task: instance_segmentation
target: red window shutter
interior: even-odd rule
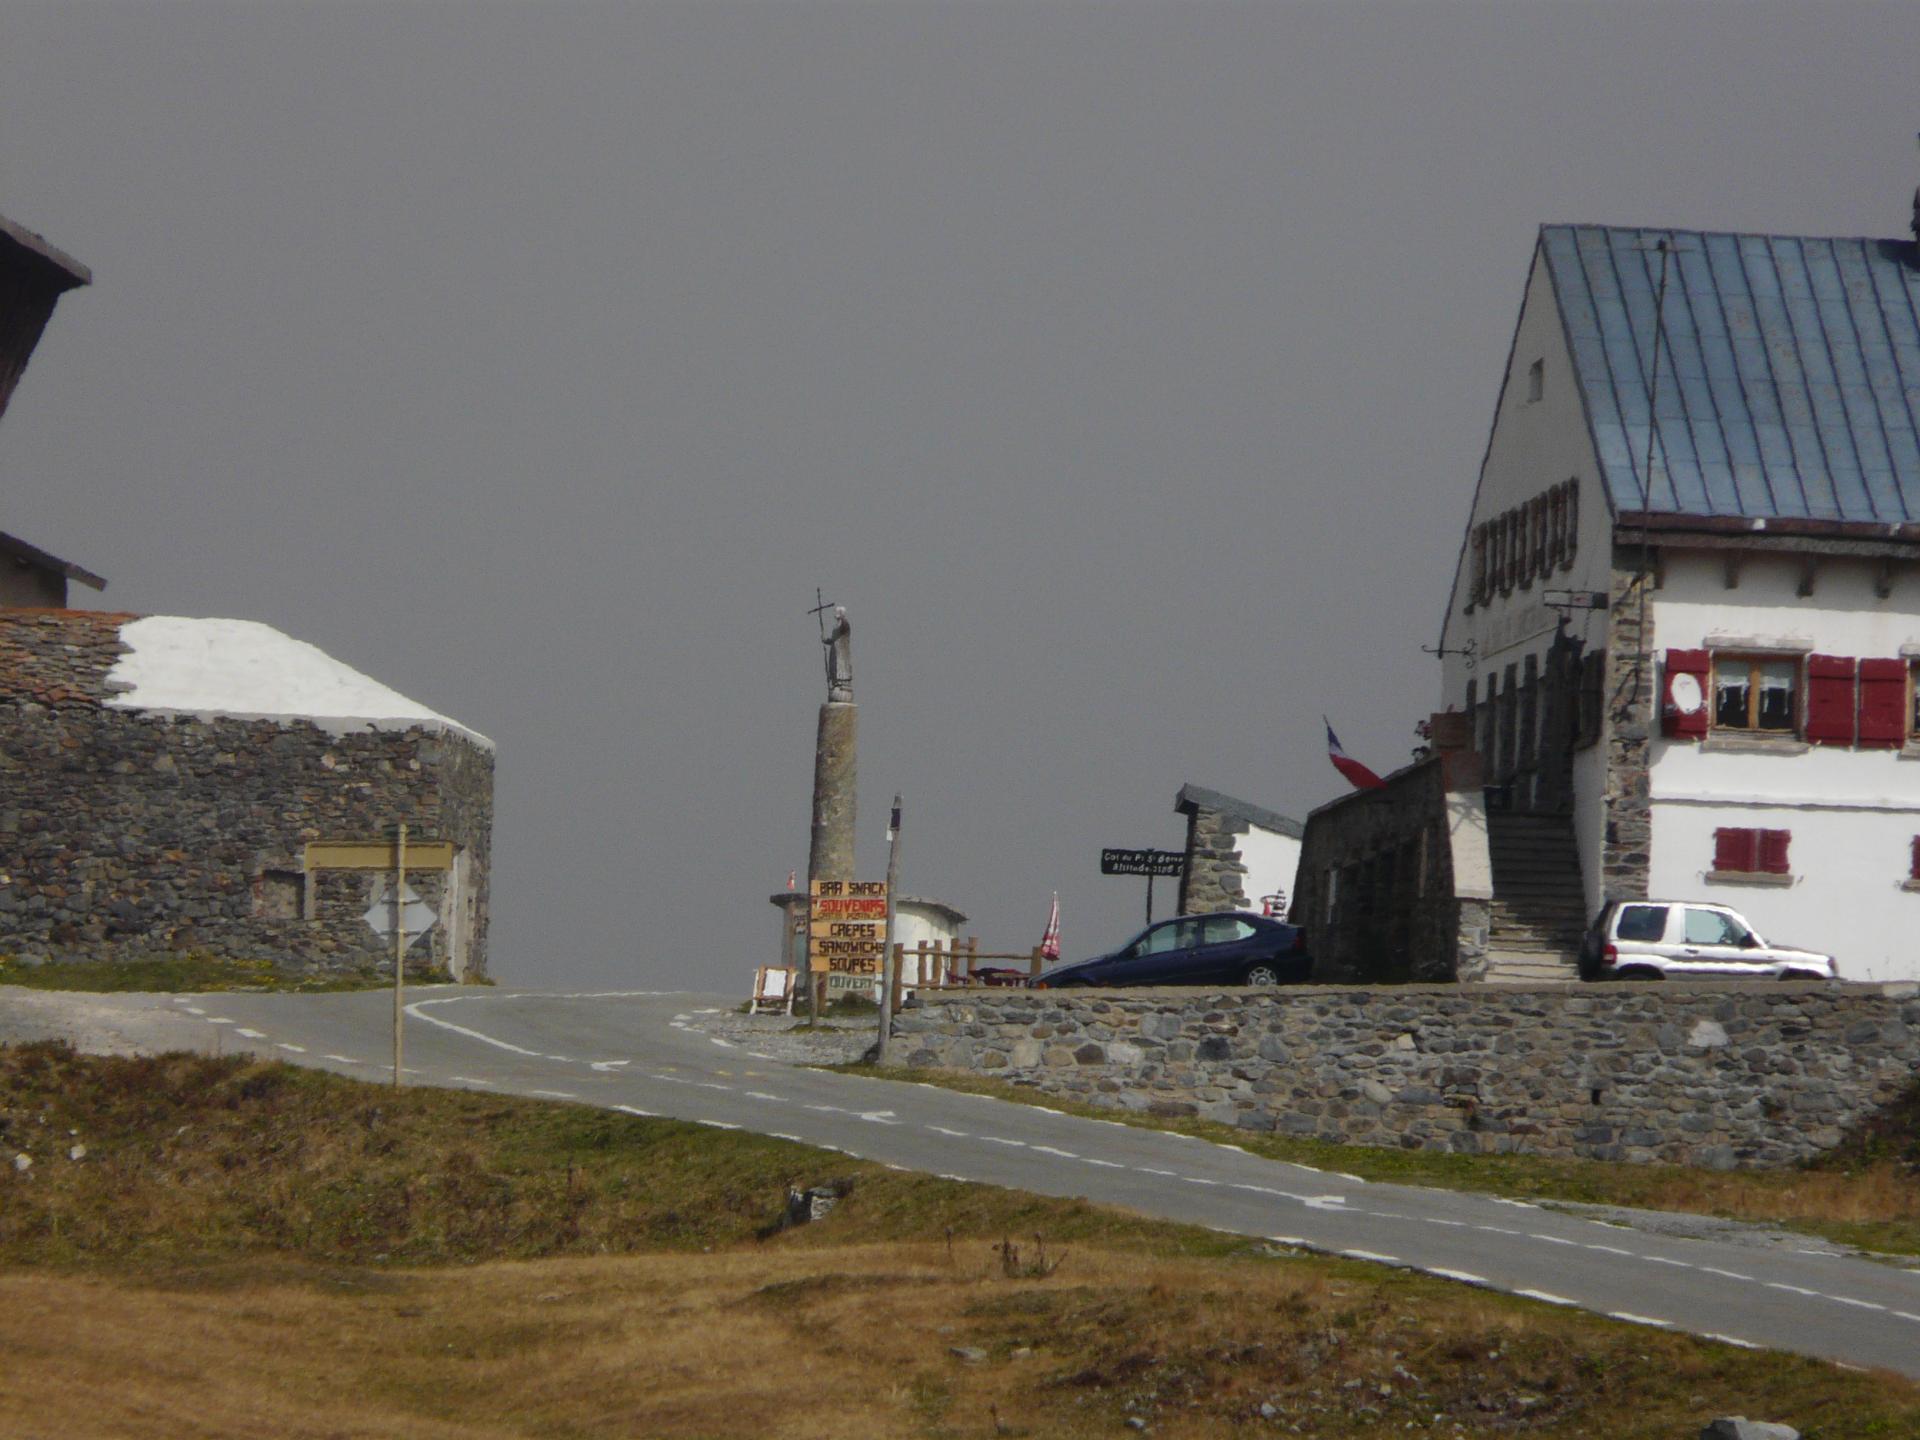
[[[1895,659],[1863,659],[1859,666],[1858,705],[1858,743],[1862,746],[1900,746],[1906,739],[1907,661]]]
[[[1782,830],[1763,830],[1758,832],[1758,871],[1770,874],[1790,874],[1788,851],[1791,839],[1791,832]]]
[[[1662,698],[1663,730],[1666,735],[1679,738],[1702,738],[1707,732],[1711,701],[1708,685],[1709,657],[1707,650],[1668,650],[1665,661]],[[1695,683],[1698,703],[1692,711],[1684,711],[1675,703],[1674,686],[1677,677],[1691,675]]]
[[[1752,873],[1758,866],[1758,831],[1744,828],[1721,828],[1714,831],[1715,846],[1713,870],[1725,873]]]
[[[1912,841],[1910,863],[1910,878],[1920,882],[1920,836],[1916,836]]]
[[[1853,743],[1856,705],[1854,691],[1856,663],[1853,658],[1817,655],[1810,655],[1807,662],[1808,685],[1806,713],[1806,738],[1814,743],[1848,745]]]

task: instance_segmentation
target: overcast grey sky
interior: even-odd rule
[[[810,607],[816,583],[851,610],[862,728],[862,868],[881,872],[886,798],[907,794],[904,887],[968,909],[990,948],[1031,946],[1059,889],[1069,954],[1117,942],[1139,918],[1140,882],[1098,877],[1101,845],[1179,845],[1173,794],[1188,779],[1300,816],[1343,788],[1323,756],[1323,710],[1357,758],[1392,768],[1435,698],[1434,640],[1538,223],[1563,221],[1902,236],[1919,167],[1912,8],[1892,5],[1187,3],[117,4],[97,0],[0,14],[0,210],[93,266],[96,285],[65,298],[0,430],[0,526],[109,576],[115,608],[266,620],[495,738],[499,745],[493,956],[504,981],[745,983],[775,945],[769,894],[806,861],[813,716],[824,689]]]

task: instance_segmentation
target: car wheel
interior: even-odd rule
[[[1659,981],[1664,979],[1663,973],[1657,969],[1646,966],[1631,966],[1616,971],[1616,978],[1628,981]]]
[[[1243,977],[1243,984],[1250,987],[1268,987],[1280,984],[1279,969],[1271,962],[1264,961],[1256,963],[1248,968]]]

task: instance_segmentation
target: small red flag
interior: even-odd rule
[[[1060,956],[1060,920],[1058,894],[1054,891],[1050,914],[1040,946],[1042,958],[1051,961],[1057,961]]]

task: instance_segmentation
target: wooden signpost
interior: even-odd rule
[[[826,975],[829,994],[863,991],[876,992],[882,980],[888,935],[887,916],[888,886],[883,882],[816,880],[810,884],[809,961],[814,975]]]

